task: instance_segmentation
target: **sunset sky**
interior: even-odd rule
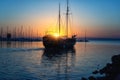
[[[70,19],[72,27],[72,32],[78,35],[78,37],[83,37],[84,35],[85,30],[86,28],[88,38],[89,37],[102,38],[120,38],[120,0],[70,0],[70,5],[71,15]],[[10,25],[11,29],[12,29],[13,26],[18,26],[18,27],[22,25],[27,26],[31,26],[35,28],[35,30],[38,29],[40,34],[44,35],[45,31],[49,29],[51,29],[56,26],[58,19],[58,7],[59,1],[61,4],[61,8],[62,22],[65,23],[65,18],[64,20],[66,9],[66,0],[0,0],[0,26],[3,26]],[[63,25],[64,27],[64,24]]]

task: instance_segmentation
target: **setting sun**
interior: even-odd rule
[[[57,33],[52,34],[56,37],[57,37],[61,36]]]

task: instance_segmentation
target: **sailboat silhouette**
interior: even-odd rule
[[[66,36],[62,36],[60,35],[61,33],[61,20],[60,7],[60,3],[59,6],[59,28],[58,32],[59,30],[59,35],[53,36],[55,35],[47,34],[43,37],[43,44],[45,47],[46,48],[70,48],[74,47],[74,46],[76,42],[76,35],[72,35],[72,37],[68,37],[68,33],[69,35],[68,30],[69,25],[68,27],[68,25],[69,21],[68,23],[69,15],[69,10],[70,12],[69,8],[69,4],[68,6],[69,2],[68,0],[67,0],[67,4],[66,17]]]

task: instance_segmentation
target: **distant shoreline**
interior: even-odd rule
[[[90,37],[86,38],[88,40],[120,40],[120,38],[88,38]],[[79,39],[86,39],[84,38],[76,38]]]
[[[4,38],[0,38],[0,41],[8,41],[12,42],[10,41],[17,42],[15,41],[22,42],[35,42],[42,41],[42,39],[40,38],[9,38],[11,39]]]
[[[35,42],[42,41],[42,38],[10,38],[12,39],[2,38],[0,36],[0,41],[11,41],[15,42],[13,41],[24,42]],[[116,38],[115,38],[87,38],[88,41],[120,41],[119,37],[118,39]],[[77,42],[84,42],[84,39],[85,38],[77,38]],[[79,41],[82,40],[83,40],[83,41]]]

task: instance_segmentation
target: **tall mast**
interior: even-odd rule
[[[60,2],[59,5],[59,35],[60,37],[61,27],[61,17],[60,6]]]
[[[68,24],[69,12],[69,8],[68,3],[69,5],[69,0],[67,0],[67,4],[66,17],[66,28],[67,38],[68,36]]]
[[[86,28],[85,30],[85,42],[86,40]]]
[[[15,34],[14,38],[16,39],[16,25],[15,28],[15,33],[13,34]]]
[[[21,30],[20,35],[21,33],[21,38],[23,38],[23,31],[22,33],[23,29],[23,26],[21,26]]]
[[[3,35],[3,28],[1,26],[1,35],[0,35],[2,39]]]

